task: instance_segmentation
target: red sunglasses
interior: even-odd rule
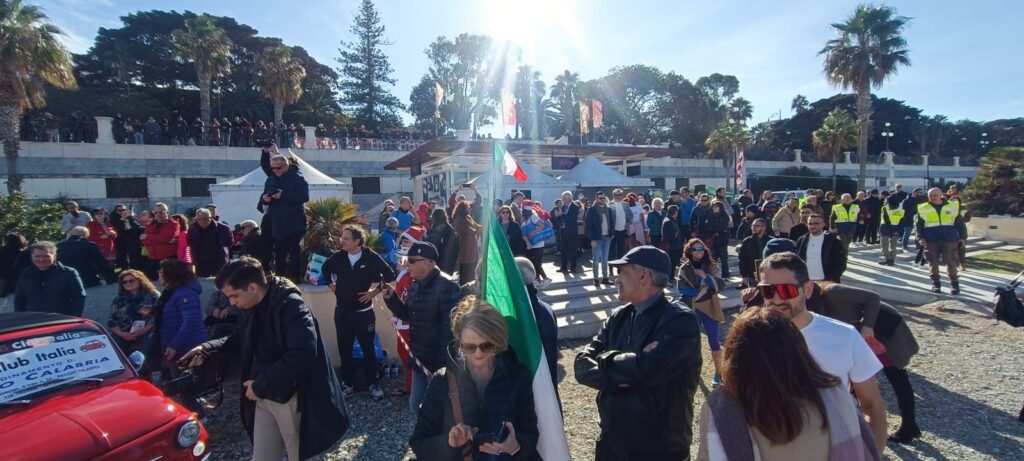
[[[757,287],[762,297],[765,301],[772,299],[777,295],[784,300],[789,300],[795,298],[799,293],[799,286],[795,284],[759,284]]]

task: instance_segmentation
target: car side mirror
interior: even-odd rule
[[[133,367],[136,372],[140,370],[144,363],[146,358],[144,354],[140,351],[134,351],[128,356],[129,360],[133,366]]]

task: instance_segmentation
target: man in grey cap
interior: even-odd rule
[[[655,247],[646,245],[633,248],[620,259],[608,262],[620,270],[616,283],[620,300],[628,304],[614,312],[588,346],[575,359],[575,375],[578,382],[599,391],[597,398],[601,431],[597,444],[595,459],[599,461],[639,459],[662,460],[683,460],[688,458],[692,439],[693,401],[702,364],[696,315],[688,308],[670,302],[663,294],[671,273],[671,260],[665,252]],[[650,406],[655,401],[657,408]]]

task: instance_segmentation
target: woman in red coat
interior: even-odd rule
[[[116,253],[115,240],[117,236],[106,210],[102,208],[97,208],[92,211],[93,221],[87,223],[86,227],[89,231],[88,240],[94,242],[99,248],[105,259],[112,262],[116,257]]]

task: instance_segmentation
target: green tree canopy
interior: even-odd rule
[[[397,111],[404,109],[400,101],[386,89],[385,85],[394,85],[393,70],[382,47],[393,44],[384,37],[385,29],[372,0],[363,0],[350,30],[354,37],[352,42],[343,42],[337,62],[341,65],[339,71],[343,77],[339,87],[342,92],[342,103],[351,113],[357,123],[371,130],[401,126],[401,121]]]
[[[1012,216],[1021,216],[1024,212],[1024,152],[1024,147],[1000,147],[992,150],[990,154],[982,159],[976,176],[967,185],[962,198],[967,209],[977,216],[1008,214]]]
[[[256,83],[265,98],[272,100],[274,108],[274,121],[275,125],[283,122],[283,112],[285,105],[295,103],[301,98],[303,91],[301,84],[306,75],[306,73],[299,60],[295,58],[291,49],[284,46],[274,46],[263,50],[257,57],[256,63],[261,72],[257,75]]]

